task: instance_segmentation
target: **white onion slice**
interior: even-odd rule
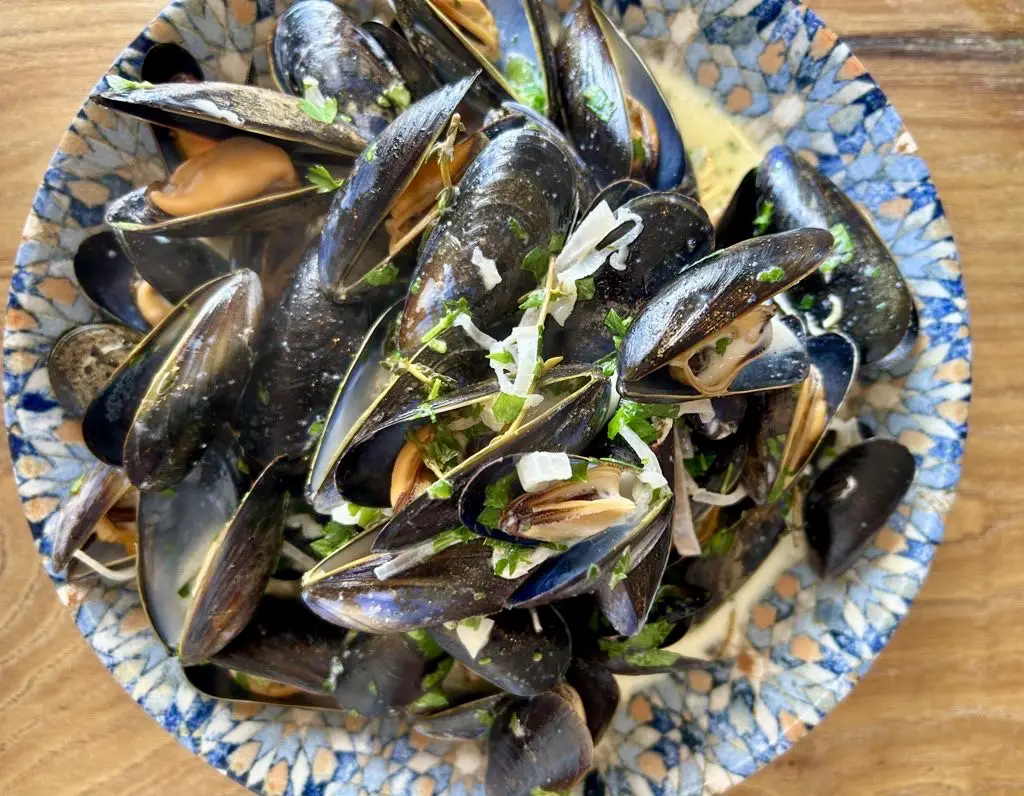
[[[651,449],[625,422],[620,428],[619,433],[638,456],[642,464],[643,469],[639,477],[642,482],[655,489],[667,486],[668,482],[662,472],[655,453]]]

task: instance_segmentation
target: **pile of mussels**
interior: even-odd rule
[[[48,363],[53,388],[99,462],[73,487],[53,540],[52,565],[70,577],[135,582],[154,629],[198,688],[217,697],[380,715],[403,710],[427,736],[487,740],[490,794],[566,789],[583,778],[619,700],[615,676],[678,671],[696,663],[667,649],[735,590],[787,532],[805,533],[822,576],[834,577],[850,566],[910,487],[915,461],[905,449],[837,417],[862,363],[886,366],[909,355],[917,332],[913,302],[889,252],[852,202],[808,163],[779,147],[745,178],[716,228],[697,200],[697,187],[675,119],[640,58],[592,0],[577,0],[554,43],[538,0],[396,0],[397,20],[358,24],[328,0],[299,0],[280,17],[269,48],[278,89],[205,81],[196,60],[176,44],[152,47],[135,82],[111,75],[93,102],[150,123],[171,176],[114,200],[103,231],[84,241],[73,262],[79,285],[109,321],[72,329],[56,343]]]

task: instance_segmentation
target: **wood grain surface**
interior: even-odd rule
[[[738,796],[816,795],[987,796],[1024,793],[1024,466],[1024,108],[1024,3],[1020,0],[815,0],[811,4],[863,59],[910,126],[938,185],[963,257],[975,345],[975,392],[970,411],[970,438],[961,490],[931,575],[908,618],[854,694],[789,753],[733,791]],[[81,638],[42,571],[20,510],[5,442],[0,457],[0,794],[16,796],[87,794],[239,795],[244,791],[186,752],[122,692]],[[107,0],[97,3],[56,0],[1,0],[0,19],[0,280],[5,294],[24,216],[53,148],[87,91],[120,50],[162,6],[165,0]]]

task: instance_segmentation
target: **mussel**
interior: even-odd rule
[[[556,51],[560,85],[569,133],[602,186],[619,179],[632,176],[650,184],[656,190],[678,190],[684,193],[694,193],[696,185],[675,119],[652,76],[634,49],[593,0],[577,0],[566,15]]]
[[[71,417],[80,417],[86,413],[88,406],[141,339],[141,335],[131,329],[113,324],[92,324],[72,328],[57,340],[47,359],[47,373],[56,398],[65,412]]]

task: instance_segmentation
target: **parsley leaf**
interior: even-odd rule
[[[516,473],[512,472],[485,487],[484,509],[478,517],[478,522],[485,527],[492,529],[498,529],[501,513],[511,500],[511,490],[516,478]]]
[[[364,278],[368,284],[375,287],[387,286],[397,283],[399,276],[399,269],[391,261],[387,261],[380,264],[366,274]]]
[[[632,322],[632,317],[622,317],[614,308],[610,308],[603,322],[606,328],[611,333],[616,350],[620,347],[623,337],[628,330]]]
[[[299,103],[299,108],[308,116],[317,121],[328,124],[333,123],[338,115],[338,104],[336,99],[332,97],[326,97],[321,93],[318,81],[313,78],[305,77],[303,81],[303,96]]]
[[[429,330],[422,337],[421,342],[427,344],[452,326],[456,318],[461,314],[470,314],[468,301],[465,297],[461,297],[455,301],[444,301],[443,306],[445,310],[445,315]]]
[[[536,246],[525,255],[521,264],[521,268],[530,272],[534,275],[538,283],[542,283],[546,277],[549,264],[550,256],[549,250],[543,246]]]
[[[309,167],[306,172],[306,180],[312,185],[317,186],[317,193],[330,193],[342,187],[345,183],[345,179],[336,179],[324,165],[316,164]]]
[[[548,102],[543,77],[538,67],[529,59],[518,53],[512,53],[506,58],[505,75],[513,94],[516,99],[541,114],[547,115],[548,109]]]
[[[785,278],[785,272],[780,266],[774,266],[770,268],[762,270],[757,274],[757,281],[764,283],[777,283],[781,281]]]
[[[628,545],[619,556],[614,565],[608,581],[608,589],[613,590],[621,581],[625,580],[632,566],[632,554]]]
[[[344,525],[335,521],[330,521],[324,527],[324,536],[310,543],[310,547],[322,558],[326,558],[349,542],[361,529],[361,525]],[[368,509],[379,517],[381,513],[376,510]],[[368,517],[367,525],[371,524]]]
[[[118,91],[133,91],[139,89],[154,87],[154,84],[147,81],[137,81],[124,78],[118,75],[106,75],[106,81],[109,88]]]
[[[805,311],[809,311],[814,307],[815,303],[815,296],[808,294],[803,297],[799,303],[799,309]]]
[[[451,547],[477,538],[478,536],[463,526],[459,526],[441,533],[431,539],[431,545],[433,553],[439,553]]]
[[[832,253],[819,267],[819,271],[824,274],[829,274],[841,265],[849,264],[854,258],[855,249],[851,235],[845,224],[839,223],[828,228],[835,241]]]
[[[517,219],[511,216],[508,219],[507,224],[513,235],[521,242],[527,242],[529,237],[525,230]]]
[[[439,479],[432,484],[427,490],[427,494],[429,498],[443,500],[451,497],[453,493],[453,488],[451,482],[444,479]]]
[[[710,452],[706,453],[698,452],[691,458],[684,459],[684,465],[688,473],[695,478],[705,474],[714,462],[715,454]]]
[[[753,222],[753,237],[764,235],[770,227],[774,213],[775,205],[773,201],[762,201],[758,207],[758,213]]]
[[[587,88],[583,93],[583,97],[587,107],[602,121],[607,122],[611,117],[615,109],[615,105],[613,101],[601,87],[595,85]]]
[[[733,341],[733,338],[727,336],[717,339],[714,345],[717,356],[724,356],[729,347]]]
[[[411,94],[405,84],[397,80],[380,94],[377,98],[377,102],[382,108],[395,107],[400,110],[403,110],[411,104],[412,99]]]
[[[595,284],[594,277],[592,276],[576,280],[577,299],[581,300],[590,300],[594,298],[595,292]]]
[[[727,554],[732,547],[735,540],[735,530],[731,527],[725,527],[717,530],[707,543],[702,553],[706,555],[719,556]]]
[[[514,421],[518,416],[525,402],[525,397],[501,392],[495,400],[492,406],[492,411],[499,422],[506,425]]]
[[[622,399],[607,427],[608,438],[614,440],[619,434],[623,426],[627,426],[641,437],[646,444],[651,444],[657,439],[658,433],[651,419],[655,417],[674,418],[678,416],[678,406],[672,405],[639,403],[626,399]]]

